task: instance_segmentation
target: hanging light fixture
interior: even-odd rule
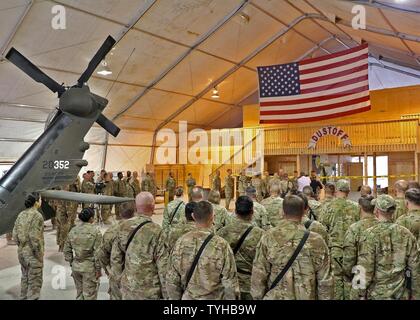
[[[112,73],[111,69],[109,68],[108,63],[104,60],[102,60],[101,64],[98,71],[97,70],[97,74],[103,75],[104,76],[111,75]]]
[[[215,99],[219,99],[220,98],[218,88],[217,90],[217,85],[212,91],[212,93],[211,98]]]

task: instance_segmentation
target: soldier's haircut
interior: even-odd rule
[[[129,219],[133,217],[134,215],[135,210],[134,201],[130,202],[126,202],[120,205],[120,216],[124,219]]]
[[[295,195],[302,199],[304,203],[304,208],[305,210],[309,208],[309,202],[308,198],[303,192],[297,191]]]
[[[208,196],[208,201],[211,203],[216,204],[220,204],[221,198],[219,191],[211,190]]]
[[[336,188],[334,184],[330,182],[328,182],[325,186],[325,192],[328,194],[334,194],[336,190]]]
[[[207,201],[200,201],[195,208],[193,212],[194,212],[194,217],[195,221],[199,223],[203,223],[209,221],[210,216],[213,214],[213,207],[211,203]]]
[[[303,194],[308,197],[314,197],[314,193],[312,187],[308,186],[305,186],[303,189]]]
[[[184,192],[182,187],[177,187],[175,191],[175,196],[180,197],[183,195],[183,191]]]
[[[197,206],[197,202],[190,202],[186,204],[185,209],[185,216],[187,221],[194,221],[194,219],[192,215],[195,210]]]
[[[367,191],[367,194],[370,195],[372,194],[372,190],[370,186],[366,185],[362,185],[364,186],[361,186],[361,190],[363,190]]]
[[[372,196],[367,196],[359,198],[358,203],[360,207],[361,207],[363,211],[369,213],[373,213],[374,211],[375,205],[372,204],[372,200],[375,198]]]
[[[256,194],[256,189],[254,187],[250,186],[251,187],[247,187],[246,190],[246,195],[249,196],[255,196]]]
[[[201,188],[195,187],[194,187],[191,192],[191,196],[192,200],[197,201],[201,200],[203,197],[203,192]]]
[[[410,188],[412,189],[408,189],[405,193],[405,197],[409,202],[413,203],[418,206],[420,206],[420,189],[414,188]]]
[[[408,189],[417,188],[415,189],[420,189],[420,184],[416,181],[409,181],[408,184]]]
[[[394,185],[395,189],[401,192],[405,192],[407,191],[409,187],[409,183],[405,180],[400,180],[396,181]]]
[[[28,195],[27,196],[24,203],[26,208],[30,208],[33,207],[36,202],[39,201],[39,194],[34,192]]]
[[[87,222],[92,218],[93,218],[95,213],[93,209],[89,207],[84,209],[78,214],[79,219],[83,222]]]
[[[285,215],[285,216],[296,217],[302,217],[304,213],[305,206],[305,202],[304,201],[300,196],[294,195],[289,195],[291,196],[286,196],[283,202],[283,211]]]
[[[236,214],[242,217],[247,217],[251,215],[253,211],[253,201],[247,196],[239,196],[235,203],[235,210]]]
[[[273,184],[270,188],[270,193],[273,194],[277,194],[277,196],[280,192],[280,189],[278,185],[277,184]]]

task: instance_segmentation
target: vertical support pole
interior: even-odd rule
[[[375,197],[377,194],[377,168],[376,157],[376,153],[377,152],[373,153],[373,184],[374,182],[373,190]]]
[[[364,171],[363,175],[365,176],[364,179],[364,185],[368,185],[368,177],[367,179],[368,173],[368,156],[366,152],[364,154]]]
[[[300,157],[298,154],[296,157],[296,170],[299,174],[301,172],[301,168]]]
[[[341,177],[339,176],[341,176],[341,163],[340,154],[338,154],[337,159],[337,176]]]
[[[418,154],[416,150],[414,153],[414,158],[415,162],[414,160],[415,168],[415,175],[416,175],[413,180],[417,181],[418,183],[419,179],[419,167]]]

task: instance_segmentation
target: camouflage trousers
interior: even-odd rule
[[[225,196],[225,207],[228,211],[229,210],[230,204],[233,199],[233,195],[228,193],[226,193]]]
[[[59,251],[62,251],[69,231],[69,227],[68,218],[66,213],[67,212],[58,210],[56,215],[57,231],[56,236],[57,244],[59,247]]]
[[[240,295],[240,300],[253,300],[253,298],[250,292],[242,292],[241,290]]]
[[[76,300],[96,300],[99,287],[99,282],[96,278],[95,272],[82,272],[72,271],[72,276],[74,280],[76,288],[77,293]]]
[[[67,208],[67,214],[68,220],[69,230],[75,225],[75,221],[78,214],[77,209],[78,209],[78,205],[77,203],[71,206],[72,207]]]
[[[334,300],[344,300],[346,295],[345,292],[345,284],[344,273],[342,267],[343,256],[339,254],[335,254],[331,251],[331,267],[334,283]]]
[[[110,223],[109,219],[111,215],[111,210],[112,206],[110,205],[102,205],[101,208],[101,215],[102,221],[106,224],[110,224],[111,222]]]
[[[43,281],[43,266],[41,262],[34,257],[29,257],[23,254],[19,254],[18,258],[21,265],[21,290],[20,299],[25,300],[38,300],[40,297],[40,293]]]
[[[110,274],[109,279],[109,288],[108,292],[110,296],[110,300],[122,300],[122,296],[119,284],[119,281],[112,276]]]

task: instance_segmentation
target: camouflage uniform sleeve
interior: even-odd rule
[[[181,260],[180,262],[181,257],[180,250],[180,241],[177,241],[170,256],[169,261],[166,278],[166,290],[168,297],[168,299],[173,300],[181,300],[183,292],[182,287],[180,270]]]
[[[125,257],[125,252],[121,249],[120,238],[118,234],[112,246],[111,255],[111,259],[110,264],[111,262],[111,268],[114,275],[119,276],[122,274],[123,269],[123,265]]]
[[[412,292],[412,299],[415,300],[419,300],[420,298],[420,274],[419,276],[420,263],[419,250],[420,250],[417,246],[416,240],[414,236],[410,235],[411,237],[410,246],[412,247],[407,250],[407,251],[409,255],[407,260],[408,262],[408,268],[409,268],[411,272]]]
[[[73,250],[71,242],[71,232],[70,232],[65,242],[65,244],[63,250],[65,261],[69,262],[70,266],[72,266],[73,258]]]
[[[332,300],[334,296],[334,292],[333,279],[330,267],[330,260],[328,247],[324,240],[318,234],[314,244],[315,244],[311,251],[313,250],[318,254],[312,254],[314,260],[314,264],[316,269],[317,287],[318,300]]]
[[[110,255],[112,248],[112,242],[109,241],[108,236],[108,231],[105,233],[102,238],[101,244],[98,251],[98,258],[101,264],[102,268],[106,271],[107,269],[110,265]]]
[[[97,231],[96,236],[93,248],[94,252],[95,262],[95,268],[97,272],[100,272],[101,270],[101,264],[99,256],[100,251],[100,247],[102,239],[102,235],[98,228]]]
[[[268,214],[266,209],[264,208],[266,207],[262,207],[262,213],[263,213],[261,217],[261,226],[263,230],[267,230],[271,228],[271,225],[268,219]]]
[[[356,235],[353,229],[353,228],[350,227],[348,231],[346,232],[343,245],[344,246],[343,261],[343,269],[345,276],[349,278],[350,280],[352,277],[352,268],[356,265],[357,261],[357,246]]]
[[[263,236],[257,247],[252,269],[251,282],[251,294],[254,300],[260,300],[264,297],[268,290],[268,285],[269,275],[271,271],[271,266],[267,258],[267,237]]]
[[[43,236],[44,222],[41,214],[40,213],[35,216],[33,220],[34,220],[30,227],[28,232],[28,236],[32,251],[35,257],[42,261],[43,257]]]
[[[221,281],[224,288],[225,293],[224,298],[228,300],[238,300],[240,297],[240,292],[235,259],[231,248],[229,244],[224,240],[225,244],[225,262],[222,269],[221,274]]]
[[[167,230],[169,226],[169,217],[168,206],[169,205],[165,206],[163,214],[162,228],[165,230]]]
[[[12,238],[16,241],[17,245],[20,245],[20,241],[18,235],[18,226],[20,222],[20,216],[18,216],[15,222],[14,227],[12,233]]]
[[[327,231],[328,233],[329,231],[330,224],[329,219],[329,212],[327,207],[325,206],[320,210],[320,214],[319,221],[326,227]]]
[[[360,242],[361,243],[360,247],[360,251],[358,257],[358,265],[364,268],[365,276],[365,289],[351,289],[357,292],[358,298],[366,298],[367,290],[372,282],[375,270],[375,265],[376,261],[375,256],[376,251],[375,244],[375,239],[373,234],[369,233],[363,235],[363,237]]]
[[[159,278],[160,278],[160,281],[162,293],[164,299],[168,299],[168,296],[166,288],[166,279],[168,260],[168,256],[169,254],[167,249],[166,251],[164,232],[161,230],[158,236],[156,249],[155,252],[155,260],[157,265]]]

